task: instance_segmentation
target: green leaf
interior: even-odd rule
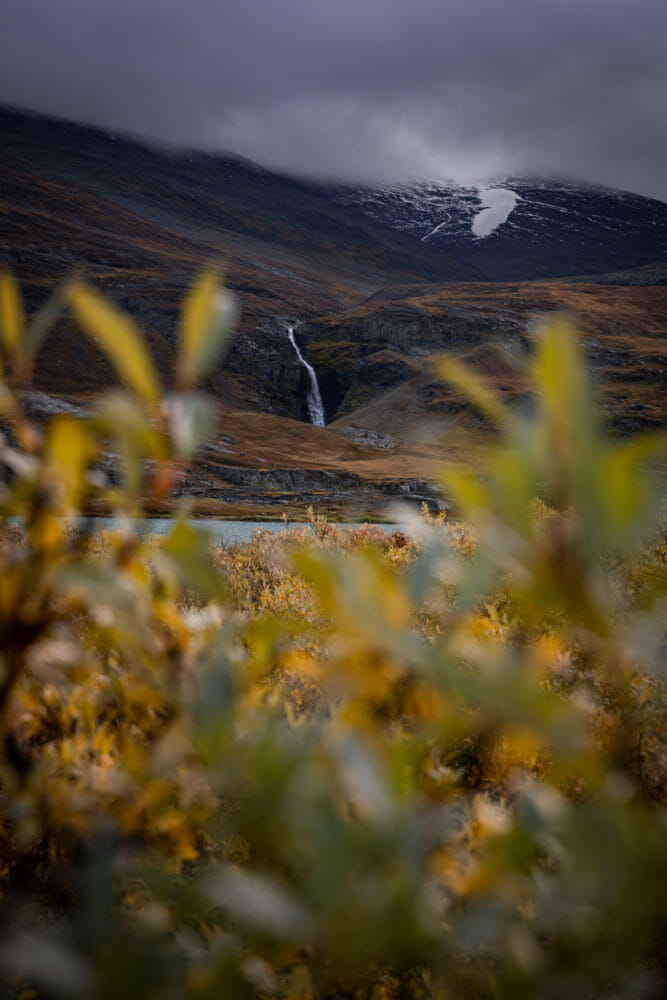
[[[493,476],[496,495],[505,515],[513,523],[526,523],[529,519],[529,504],[536,495],[538,486],[534,463],[530,453],[512,449],[498,450],[490,456],[489,465]]]
[[[196,529],[183,517],[178,517],[163,547],[162,556],[168,560],[184,588],[189,588],[207,599],[218,599],[223,596],[224,588],[221,578],[212,567],[209,556],[211,544],[209,535],[206,531]]]
[[[641,470],[642,464],[667,453],[667,437],[663,434],[647,434],[609,450],[601,459],[598,480],[599,493],[598,502],[600,512],[606,512],[609,541],[620,541],[619,535],[629,534],[635,537],[641,534],[646,526],[646,519],[656,498],[657,490],[651,488],[651,481]]]
[[[210,882],[208,891],[211,899],[218,905],[227,908],[235,919],[249,930],[281,940],[289,941],[293,939],[300,941],[308,940],[314,929],[314,915],[308,911],[293,891],[270,876],[245,870],[229,864],[220,870],[219,875]]]
[[[93,426],[105,435],[109,435],[115,440],[115,448],[120,458],[124,476],[124,486],[129,495],[126,499],[135,498],[141,491],[146,458],[162,461],[169,457],[168,439],[153,423],[144,409],[136,399],[121,390],[117,389],[105,394],[100,400],[95,411]]]
[[[184,393],[167,398],[170,432],[176,455],[180,458],[190,458],[205,441],[213,423],[215,414],[212,400],[202,393]]]

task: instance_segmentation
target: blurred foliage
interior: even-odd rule
[[[163,543],[141,536],[134,527],[146,497],[167,495],[175,462],[192,460],[214,408],[195,386],[223,346],[231,310],[214,274],[197,281],[184,306],[175,394],[165,396],[139,333],[128,318],[80,282],[67,285],[30,321],[12,276],[1,279],[0,494],[0,980],[4,996],[16,998],[353,998],[646,997],[662,995],[665,978],[666,875],[664,635],[666,545],[658,524],[657,437],[610,445],[598,429],[586,369],[572,331],[555,319],[537,337],[531,363],[536,402],[531,416],[514,414],[454,361],[439,359],[438,369],[498,423],[501,435],[480,471],[447,468],[442,476],[462,521],[422,516],[406,532],[339,528],[312,514],[310,525],[274,536],[260,531],[248,546],[215,545],[180,517]],[[107,354],[126,388],[103,395],[85,420],[56,414],[43,429],[27,418],[21,395],[49,322],[66,306]],[[94,535],[70,521],[93,501],[102,501],[127,521],[122,531]],[[120,486],[106,481],[99,463],[113,454],[122,472]]]

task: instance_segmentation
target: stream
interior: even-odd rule
[[[322,399],[316,374],[313,368],[303,356],[296,342],[294,335],[295,326],[288,326],[287,330],[289,339],[295,351],[300,362],[305,368],[309,376],[310,385],[307,397],[307,404],[310,417],[312,423],[317,426],[325,427],[325,417]]]

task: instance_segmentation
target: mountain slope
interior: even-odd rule
[[[422,183],[374,188],[338,186],[331,191],[341,204],[414,237],[422,243],[483,272],[496,281],[523,280],[593,274],[623,270],[667,259],[667,204],[630,193],[582,184],[517,178],[481,190],[452,184]],[[486,235],[475,235],[485,231],[485,222],[502,221]]]
[[[0,257],[15,269],[27,290],[29,306],[36,307],[57,280],[78,269],[139,317],[165,375],[171,367],[177,308],[193,275],[214,257],[222,261],[229,286],[238,293],[242,308],[241,326],[215,389],[232,405],[246,404],[300,417],[300,370],[296,358],[285,349],[286,334],[277,317],[311,316],[357,302],[386,282],[475,278],[479,275],[404,235],[337,204],[315,186],[275,174],[237,158],[151,149],[133,140],[63,121],[0,109],[2,190],[0,204]],[[43,388],[66,393],[102,383],[110,378],[103,361],[68,323],[63,321],[40,358],[38,377]]]
[[[423,420],[463,414],[461,419],[468,422],[471,414],[456,393],[438,384],[429,357],[443,351],[458,355],[493,384],[507,399],[521,402],[525,389],[515,359],[530,350],[538,319],[551,312],[569,313],[580,331],[602,393],[608,424],[623,433],[664,426],[666,414],[665,371],[667,367],[667,285],[631,286],[589,284],[556,280],[548,282],[406,286],[385,288],[349,310],[300,325],[295,334],[318,373],[327,419],[339,426],[349,424],[408,438]]]
[[[440,432],[431,443],[415,443],[415,435],[431,420],[478,434],[487,428],[456,394],[435,380],[429,356],[443,350],[453,351],[490,380],[505,397],[522,405],[527,390],[513,355],[531,348],[533,318],[547,310],[566,309],[577,319],[601,384],[609,424],[622,433],[663,424],[667,287],[665,277],[667,206],[631,195],[572,185],[519,181],[482,191],[444,185],[367,189],[322,185],[281,176],[237,158],[151,149],[132,140],[61,121],[0,109],[2,189],[0,196],[0,262],[12,265],[26,290],[30,310],[39,305],[56,282],[77,269],[139,319],[167,385],[173,368],[179,305],[193,276],[212,259],[219,259],[242,307],[242,320],[224,363],[208,383],[221,404],[221,430],[196,470],[185,472],[180,489],[222,509],[230,502],[246,512],[267,504],[356,504],[367,511],[396,493],[429,497],[416,479],[455,447],[453,434]],[[115,378],[104,359],[66,316],[49,337],[38,359],[37,386],[68,406],[86,407],[85,396]],[[305,427],[307,375],[287,337],[287,324],[296,324],[296,339],[318,375],[330,429]],[[576,272],[577,279],[559,280],[552,276]],[[518,277],[510,283],[487,278]]]

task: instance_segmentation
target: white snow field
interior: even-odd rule
[[[520,199],[515,192],[508,189],[497,187],[477,189],[482,207],[481,211],[474,218],[472,224],[472,232],[476,237],[481,238],[488,236],[496,229],[506,221]]]

